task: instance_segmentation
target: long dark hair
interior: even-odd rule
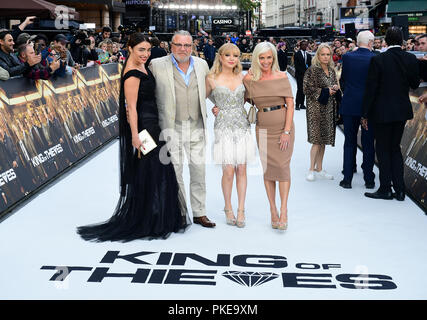
[[[128,57],[126,60],[121,72],[121,81],[119,103],[119,134],[120,146],[119,150],[120,180],[120,190],[121,196],[125,196],[129,186],[133,172],[132,166],[133,150],[130,126],[127,121],[124,87],[124,82],[123,78],[125,69],[130,56],[130,53],[128,49]],[[127,45],[127,49],[132,48],[143,42],[147,42],[151,43],[148,37],[141,33],[135,33],[130,36]]]

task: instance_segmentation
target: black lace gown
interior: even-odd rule
[[[125,242],[137,239],[147,239],[166,238],[173,232],[185,231],[186,227],[191,223],[188,217],[184,198],[180,191],[173,166],[170,161],[165,164],[159,159],[170,159],[164,141],[159,141],[160,131],[157,106],[155,100],[155,79],[147,68],[148,75],[138,70],[130,70],[122,77],[119,108],[120,166],[120,199],[112,217],[104,223],[86,226],[78,227],[77,231],[83,239],[100,242],[105,241],[118,241]],[[126,109],[124,95],[124,82],[130,77],[136,77],[140,79],[140,85],[138,91],[137,109],[138,119],[138,132],[146,128],[156,142],[158,146],[146,155],[141,154],[139,159],[137,150],[132,146],[131,137],[131,130],[126,118]]]

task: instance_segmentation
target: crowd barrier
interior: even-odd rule
[[[408,195],[417,202],[420,207],[427,213],[427,205],[426,201],[427,187],[427,112],[426,103],[420,104],[419,97],[423,94],[427,93],[427,82],[423,82],[417,90],[410,90],[410,98],[414,114],[414,118],[406,122],[404,133],[401,142],[401,147],[404,164],[404,179]]]
[[[118,103],[120,87],[120,64],[106,64],[79,69],[76,74],[54,79],[33,81],[25,78],[13,78],[7,81],[0,81],[0,218],[18,204],[37,192],[44,186],[59,176],[82,159],[118,135]]]

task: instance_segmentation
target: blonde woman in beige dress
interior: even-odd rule
[[[216,164],[222,165],[223,172],[222,181],[222,187],[225,204],[226,223],[230,225],[236,225],[241,228],[245,226],[245,202],[247,183],[246,164],[251,162],[255,159],[256,153],[256,148],[251,133],[250,126],[244,106],[245,102],[245,88],[242,82],[243,76],[241,72],[242,68],[239,58],[241,53],[237,46],[231,43],[226,43],[220,47],[212,68],[206,79],[206,95],[214,102],[215,106],[212,111],[216,115],[214,126],[215,140],[213,146],[213,157]],[[236,182],[238,201],[237,219],[235,218],[231,203],[231,198],[234,176],[236,176]]]
[[[252,64],[251,69],[245,77],[243,81],[246,88],[247,99],[255,104],[258,110],[257,116],[256,135],[259,151],[264,172],[264,183],[270,206],[272,228],[286,230],[288,223],[287,208],[288,199],[290,188],[290,163],[293,151],[295,135],[295,131],[293,119],[294,111],[293,96],[290,83],[285,72],[281,72],[278,65],[277,52],[272,44],[268,42],[261,42],[255,47],[252,57]],[[279,216],[275,200],[276,190],[276,182],[278,182],[281,201],[280,212]]]

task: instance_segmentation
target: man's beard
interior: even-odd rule
[[[189,61],[190,57],[191,56],[186,56],[185,58],[181,58],[174,54],[173,54],[175,59],[180,63],[185,63]]]

